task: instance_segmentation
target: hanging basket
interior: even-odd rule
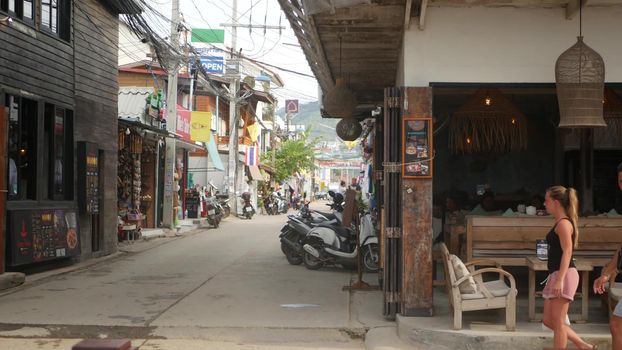
[[[353,116],[357,105],[357,101],[355,95],[347,87],[343,78],[337,78],[335,86],[323,97],[323,106],[326,113],[333,117],[348,118]]]
[[[606,124],[603,118],[603,98],[605,71],[604,61],[600,55],[583,42],[583,37],[579,36],[576,44],[571,47],[559,56],[555,68],[556,84],[560,115],[559,128],[566,128],[604,127]]]
[[[527,148],[527,139],[526,117],[497,89],[492,89],[478,89],[472,97],[452,115],[449,127],[449,147],[452,153],[503,153]]]
[[[347,141],[353,141],[357,139],[361,135],[362,131],[362,127],[360,123],[354,118],[345,118],[337,123],[336,128],[336,133],[342,140]]]

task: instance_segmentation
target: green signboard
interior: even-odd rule
[[[192,28],[191,42],[208,43],[224,43],[224,30],[220,29],[202,29]]]

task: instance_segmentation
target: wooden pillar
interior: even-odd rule
[[[580,191],[579,196],[580,210],[582,213],[593,212],[593,189],[594,159],[593,155],[594,146],[593,129],[589,128],[580,130]]]
[[[407,316],[432,316],[433,311],[432,244],[433,231],[432,226],[432,178],[403,178],[401,188],[402,206],[402,287],[401,291],[402,315]],[[432,118],[432,87],[412,87],[405,89],[402,106],[403,110],[402,118]],[[433,157],[433,151],[431,150],[429,157]]]
[[[0,106],[0,275],[5,272],[6,250],[6,223],[7,225],[6,216],[6,199],[8,191],[6,175],[7,173],[6,166],[7,168],[7,117],[4,105],[4,102]],[[2,101],[1,96],[0,101]]]

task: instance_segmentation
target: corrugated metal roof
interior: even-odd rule
[[[146,111],[147,103],[146,99],[153,90],[153,88],[143,87],[125,87],[119,89],[118,98],[118,116],[124,118],[139,118],[141,121]]]

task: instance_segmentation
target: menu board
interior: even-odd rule
[[[403,120],[403,138],[402,161],[402,170],[403,178],[432,178],[432,159],[433,155],[432,130],[432,119],[421,119],[407,118]]]
[[[74,256],[80,254],[79,235],[76,212],[72,209],[51,209],[47,210],[19,210],[9,211],[9,240],[10,258],[9,265],[14,266]]]
[[[99,213],[99,150],[97,144],[81,141],[78,144],[78,200],[80,211],[83,213],[95,214]]]

